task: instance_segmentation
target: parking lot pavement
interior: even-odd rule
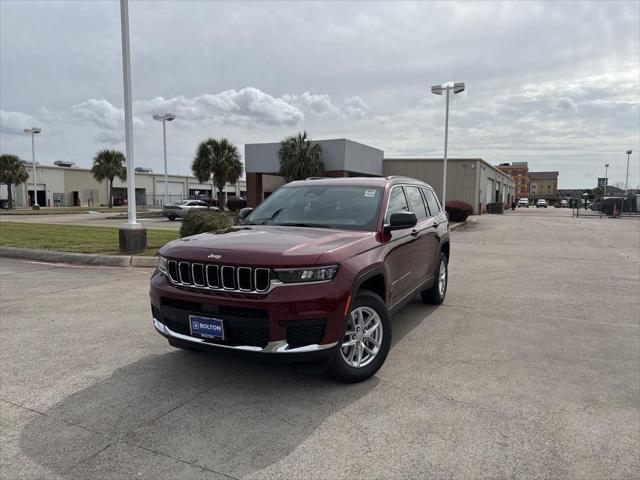
[[[120,218],[109,218],[120,214],[97,212],[95,213],[55,214],[45,215],[0,215],[0,223],[7,222],[37,223],[94,226],[119,227],[126,223],[126,217]],[[176,230],[180,230],[181,221],[170,221],[164,217],[160,217],[142,218],[138,217],[137,221],[147,228]]]
[[[272,478],[637,478],[640,474],[640,297],[639,222],[607,219],[577,220],[548,208],[547,213],[518,212],[480,217],[452,235],[449,291],[445,304],[437,308],[413,301],[393,318],[394,342],[386,363],[376,376],[360,385],[341,385],[323,377],[295,373],[290,367],[252,359],[172,350],[152,329],[147,294],[150,271],[139,269],[73,267],[0,259],[0,373],[0,478],[184,478],[193,479]]]

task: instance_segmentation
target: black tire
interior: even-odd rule
[[[197,348],[192,347],[189,342],[186,342],[171,338],[170,339],[169,337],[168,342],[172,347],[184,350],[195,352],[200,352],[201,350]]]
[[[170,216],[167,218],[171,221],[175,221],[176,217],[174,216]]]
[[[429,304],[441,304],[445,300],[448,284],[448,259],[445,253],[441,252],[436,263],[435,278],[432,287],[420,293],[423,302]],[[444,280],[444,286],[442,294],[440,288],[440,267],[443,262],[444,264],[445,277]]]
[[[381,326],[382,336],[379,349],[371,361],[363,367],[356,367],[349,365],[343,356],[342,348],[338,348],[330,363],[327,373],[334,379],[344,383],[355,383],[363,381],[369,378],[376,373],[383,364],[388,354],[391,345],[392,333],[391,322],[388,310],[383,300],[373,292],[363,289],[358,292],[352,303],[349,315],[345,327],[346,330],[352,312],[361,307],[365,307],[372,310],[378,315]],[[345,341],[344,337],[340,340],[341,344]]]

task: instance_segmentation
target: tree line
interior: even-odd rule
[[[193,175],[202,183],[212,183],[212,193],[217,190],[219,200],[222,196],[226,183],[236,183],[242,176],[244,169],[238,148],[227,138],[207,138],[198,145],[191,167]],[[280,174],[288,182],[322,175],[324,171],[321,146],[310,138],[306,131],[282,139],[278,154],[280,166]],[[114,149],[103,149],[94,156],[91,171],[94,178],[100,183],[106,181],[108,185],[109,208],[113,207],[113,182],[116,177],[125,182],[127,174],[125,154]],[[13,208],[14,204],[12,196],[11,185],[18,185],[26,182],[28,178],[25,162],[15,155],[3,153],[0,157],[0,184],[7,184],[8,196],[8,208]]]

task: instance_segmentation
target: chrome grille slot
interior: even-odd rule
[[[231,291],[241,293],[266,293],[270,291],[272,286],[270,282],[270,268],[256,268],[244,266],[238,266],[211,264],[174,260],[167,260],[167,277],[171,283],[180,285],[209,290]]]
[[[263,292],[268,290],[270,286],[270,270],[265,268],[256,268],[254,272],[254,286],[255,290],[259,292]]]
[[[191,284],[191,277],[190,264],[187,262],[179,262],[178,266],[180,283],[185,284]]]
[[[220,283],[218,275],[219,273],[219,267],[216,265],[207,265],[206,268],[207,279],[207,283],[208,287],[213,288],[220,288]]]
[[[221,282],[224,289],[232,290],[236,290],[235,282],[234,267],[230,266],[222,266],[221,271]]]
[[[197,286],[205,286],[205,279],[204,268],[203,264],[194,263],[192,266],[192,276],[193,284]]]
[[[237,267],[237,286],[239,290],[244,291],[252,291],[252,272],[251,268],[247,267]]]
[[[179,282],[177,263],[175,260],[169,260],[167,263],[167,269],[169,276],[170,280],[175,283]]]

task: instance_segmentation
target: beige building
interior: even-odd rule
[[[93,178],[90,169],[83,168],[43,165],[37,165],[37,182],[36,189],[39,206],[95,206],[108,205],[108,181],[100,183]],[[159,207],[163,205],[165,189],[164,174],[149,172],[135,172],[137,205]],[[168,175],[168,204],[196,195],[211,195],[212,185],[200,183],[194,176]],[[34,187],[32,181],[32,166],[27,164],[27,170],[30,176],[26,183],[13,188],[13,197],[17,207],[30,207],[33,202]],[[116,178],[113,185],[113,197],[116,204],[126,198],[126,183]],[[229,183],[226,188],[228,196],[240,195],[245,196],[246,185],[243,179],[235,185]]]
[[[432,186],[441,199],[442,194],[443,160],[438,158],[385,158],[382,150],[346,139],[317,140],[322,149],[322,159],[325,170],[325,176],[339,177],[354,176],[384,176],[395,175],[412,177],[424,181]],[[447,177],[447,200],[462,200],[472,205],[474,214],[485,213],[488,203],[502,203],[509,206],[514,199],[516,183],[513,178],[480,158],[448,158]],[[277,143],[245,144],[245,157],[247,176],[247,198],[249,206],[255,206],[285,182],[278,174],[279,168],[278,152],[281,144]]]
[[[447,162],[447,200],[462,200],[472,205],[474,214],[485,213],[488,203],[502,203],[509,206],[515,197],[516,180],[480,158],[450,158]],[[444,163],[442,158],[385,158],[383,162],[384,175],[400,175],[412,177],[423,181],[432,186],[440,199],[442,194],[443,167]]]
[[[559,172],[555,171],[548,171],[546,172],[529,172],[530,188],[530,195],[533,200],[541,199],[554,200],[557,196],[557,185]]]

